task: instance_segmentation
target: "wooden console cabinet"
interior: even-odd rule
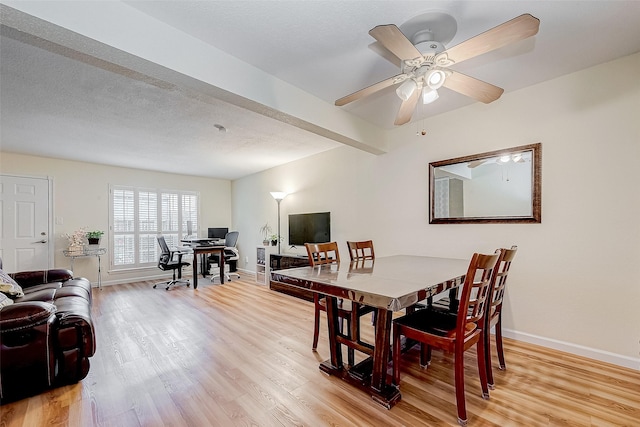
[[[270,271],[306,266],[310,265],[307,255],[275,254],[270,254]],[[306,290],[293,287],[287,284],[271,280],[269,280],[269,285],[270,289],[310,301],[313,301],[313,292]]]

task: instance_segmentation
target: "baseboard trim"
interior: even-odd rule
[[[575,344],[517,331],[505,329],[503,327],[503,336],[507,338],[538,345],[549,348],[589,358],[640,371],[640,358],[635,358]]]

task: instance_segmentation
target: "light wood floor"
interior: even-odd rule
[[[390,411],[378,406],[370,397],[318,369],[319,362],[328,356],[326,326],[322,329],[318,354],[311,351],[313,313],[312,304],[270,290],[254,283],[253,276],[243,275],[242,279],[220,286],[201,280],[199,288],[152,289],[150,282],[105,287],[94,291],[94,319],[97,338],[97,354],[92,358],[90,374],[78,384],[59,388],[37,396],[1,406],[1,426],[361,426],[386,426],[457,425],[451,357],[434,351],[433,362],[427,371],[419,369],[416,349],[405,355],[401,380],[402,400]],[[496,388],[487,402],[481,398],[474,351],[469,352],[466,362],[469,426],[640,426],[640,372],[610,365],[507,339],[506,346],[507,371],[495,370]],[[372,335],[372,327],[364,320],[365,337]]]

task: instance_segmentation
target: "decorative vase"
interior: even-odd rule
[[[267,239],[263,240],[263,245],[265,246],[269,246],[270,243],[269,240],[265,240]]]
[[[277,246],[277,240],[271,240],[271,246]]]

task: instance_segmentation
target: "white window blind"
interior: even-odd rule
[[[157,264],[159,249],[156,238],[157,234],[163,234],[170,247],[179,246],[180,240],[187,235],[187,221],[191,221],[192,230],[198,230],[198,193],[192,192],[140,189],[129,187],[112,186],[111,191],[111,237],[109,241],[111,245],[111,269],[118,270],[153,266]]]

